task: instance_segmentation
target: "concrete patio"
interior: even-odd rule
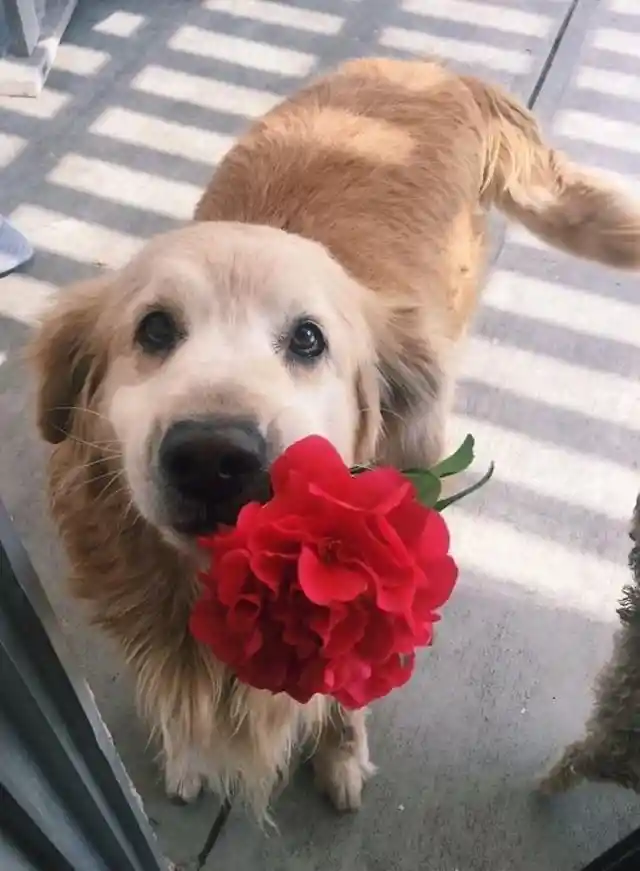
[[[547,804],[530,794],[534,777],[581,729],[589,704],[592,679],[609,655],[618,593],[626,579],[627,525],[640,483],[640,293],[638,277],[619,274],[554,253],[518,231],[509,230],[499,246],[480,317],[465,352],[452,438],[473,430],[479,446],[479,467],[494,458],[498,468],[492,484],[449,514],[462,576],[434,649],[422,657],[420,671],[409,686],[378,705],[371,719],[373,754],[380,767],[358,817],[337,818],[317,796],[303,773],[274,807],[280,832],[265,834],[239,810],[234,810],[205,868],[274,871],[574,871],[638,823],[638,799],[612,787],[589,786]],[[44,505],[43,450],[34,433],[29,384],[20,352],[40,312],[61,285],[126,259],[142,240],[187,218],[216,161],[251,120],[316,72],[350,56],[369,54],[439,54],[455,65],[501,82],[534,104],[554,142],[579,159],[618,176],[626,189],[640,190],[640,0],[265,0],[80,0],[43,93],[38,99],[3,98],[0,102],[0,212],[11,218],[37,248],[36,258],[24,272],[0,279],[0,491],[55,606],[168,857],[183,862],[198,853],[217,810],[212,797],[192,808],[175,808],[164,799],[152,753],[132,708],[131,684],[115,650],[86,623],[82,611],[65,596],[64,563]]]

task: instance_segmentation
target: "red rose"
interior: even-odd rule
[[[202,576],[204,591],[191,616],[191,631],[196,638],[210,646],[218,659],[230,666],[241,681],[258,688],[285,693],[304,703],[317,693],[332,695],[346,707],[360,707],[407,682],[413,670],[416,647],[430,644],[438,610],[450,597],[458,572],[449,552],[449,535],[440,513],[419,503],[412,482],[392,468],[378,468],[353,474],[327,440],[313,435],[291,446],[271,467],[273,497],[266,505],[250,504],[242,508],[237,524],[201,541],[210,554],[210,570]]]

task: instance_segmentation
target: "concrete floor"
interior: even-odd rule
[[[497,459],[493,485],[449,514],[463,576],[438,638],[411,685],[377,706],[372,720],[373,752],[382,769],[368,789],[364,809],[357,817],[335,818],[301,776],[275,808],[280,833],[267,836],[239,811],[233,813],[206,868],[267,871],[574,871],[638,822],[638,802],[617,789],[591,785],[544,806],[530,797],[533,777],[580,730],[589,706],[591,680],[609,654],[617,594],[626,578],[627,526],[640,475],[640,323],[638,279],[581,263],[542,248],[520,232],[509,232],[497,260],[463,367],[453,430],[476,433],[482,460]],[[546,62],[571,3],[565,0],[417,0],[208,0],[86,0],[80,4],[41,98],[0,101],[0,210],[26,232],[39,253],[27,272],[0,280],[0,491],[35,562],[168,855],[180,861],[196,854],[216,813],[213,798],[190,810],[168,806],[162,795],[151,750],[132,710],[130,685],[116,652],[89,627],[64,592],[64,565],[43,504],[42,450],[33,433],[29,386],[19,353],[35,319],[59,285],[125,259],[141,240],[187,217],[216,160],[254,117],[313,73],[349,56],[373,53],[436,53],[529,97],[545,74],[535,105],[555,142],[577,157],[623,177],[624,185],[637,188],[640,175],[640,4],[635,0],[580,0],[550,65]]]

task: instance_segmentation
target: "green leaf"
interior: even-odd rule
[[[438,502],[442,487],[440,479],[427,470],[412,470],[403,473],[411,482],[415,486],[418,501],[422,504],[428,507],[433,507]]]
[[[435,505],[435,510],[441,512],[446,508],[463,498],[479,489],[487,483],[492,476],[494,471],[494,463],[491,463],[490,467],[483,477],[472,485],[447,498],[438,501]]]
[[[468,434],[458,449],[452,454],[430,469],[431,474],[439,478],[451,476],[467,469],[473,461],[474,457],[474,446],[475,442],[472,435]]]

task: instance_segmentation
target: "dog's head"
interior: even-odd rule
[[[346,274],[322,246],[276,229],[238,224],[202,223],[156,238],[123,269],[65,291],[36,338],[35,355],[39,372],[39,424],[44,437],[53,444],[68,440],[95,453],[95,462],[115,466],[140,514],[161,530],[191,536],[234,521],[242,504],[263,496],[269,462],[294,441],[314,432],[329,439],[348,463],[372,458],[381,423],[376,335],[367,311],[372,295]]]

